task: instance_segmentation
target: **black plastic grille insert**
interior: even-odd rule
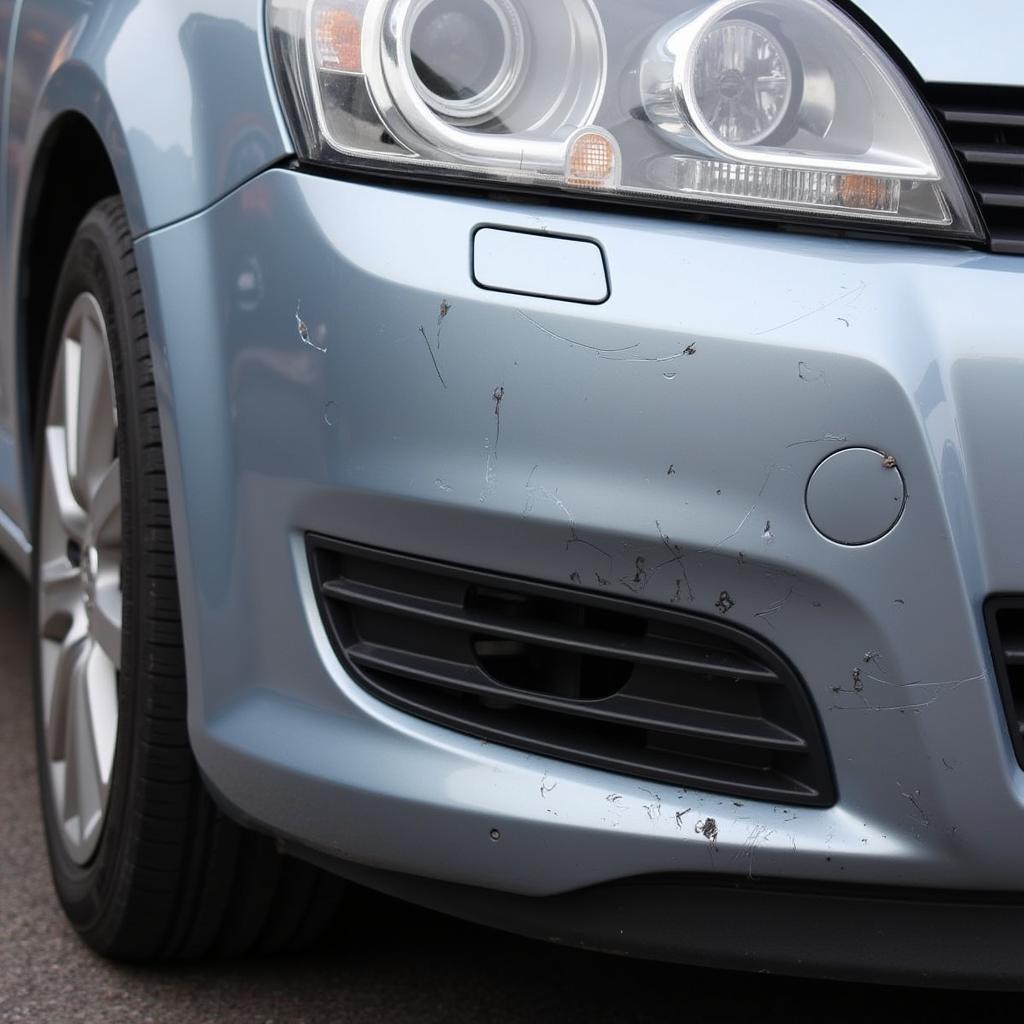
[[[802,805],[829,806],[835,801],[832,773],[818,720],[803,683],[784,659],[764,643],[727,624],[671,609],[456,567],[309,534],[306,545],[321,613],[336,652],[354,678],[379,699],[421,718],[498,743],[641,778],[735,795]]]
[[[939,85],[928,87],[928,97],[954,148],[983,213],[991,239],[992,250],[999,253],[1024,254],[1024,88]]]
[[[1019,763],[1024,769],[1024,596],[1002,596],[989,599],[985,606],[985,615],[997,676],[1000,686],[1012,741]]]

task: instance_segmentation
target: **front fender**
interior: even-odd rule
[[[17,362],[17,297],[23,293],[21,254],[35,206],[33,193],[50,167],[50,143],[58,139],[69,114],[85,119],[94,129],[109,157],[135,238],[196,213],[291,152],[290,140],[281,118],[266,54],[262,0],[103,0],[33,0],[20,4],[14,22],[13,58],[5,73],[6,110],[0,111],[6,150],[0,166],[0,443],[0,507],[23,532],[27,505],[22,489],[19,385],[22,380]]]
[[[265,52],[262,0],[220,0],[213,15],[201,0],[112,0],[98,8],[75,0],[38,0],[23,7],[16,44],[10,115],[10,145],[18,155],[7,190],[16,211],[30,181],[40,145],[54,121],[68,111],[85,115],[103,139],[121,187],[133,233],[139,235],[201,210],[253,175],[289,155],[292,147],[279,111]]]

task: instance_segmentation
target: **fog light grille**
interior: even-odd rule
[[[985,615],[997,676],[1001,690],[1013,745],[1020,765],[1024,769],[1024,596],[992,597],[985,605]]]
[[[379,699],[416,716],[494,742],[645,779],[791,804],[826,806],[835,801],[832,776],[818,720],[804,686],[783,658],[762,642],[725,623],[655,606],[462,568],[310,535],[306,545],[322,618],[337,653],[352,676]]]

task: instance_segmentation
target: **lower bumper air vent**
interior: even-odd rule
[[[1010,730],[1012,743],[1019,763],[1024,769],[1024,596],[991,598],[985,605],[985,615],[994,662]]]
[[[354,678],[379,699],[416,716],[497,743],[640,778],[752,798],[813,806],[830,806],[835,800],[831,771],[818,720],[803,684],[788,664],[767,645],[729,625],[670,609],[462,568],[310,535],[306,546],[320,610],[336,652]]]

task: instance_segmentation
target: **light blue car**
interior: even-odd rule
[[[480,922],[573,945],[681,962],[872,980],[1024,987],[1024,70],[1020,0],[310,0],[0,0],[0,548],[33,582],[38,749],[44,818],[57,895],[85,942],[108,956],[145,961],[300,946],[337,925],[345,879]]]

